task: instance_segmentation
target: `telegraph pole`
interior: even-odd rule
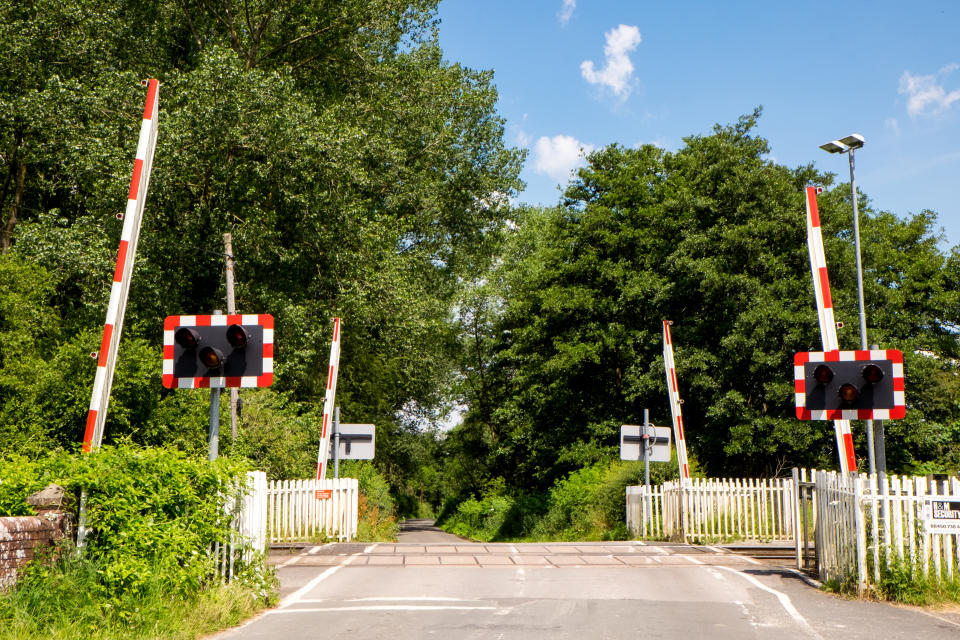
[[[230,233],[224,233],[224,242],[226,262],[226,282],[227,314],[236,314],[235,296],[234,289],[234,258],[232,250],[232,238]],[[238,418],[237,414],[238,398],[238,388],[230,388],[230,397],[231,435],[232,441],[236,441],[238,434]]]

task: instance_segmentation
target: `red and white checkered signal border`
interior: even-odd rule
[[[163,375],[163,386],[169,388],[250,388],[271,386],[273,379],[274,330],[274,317],[268,314],[229,314],[225,315],[197,315],[169,316],[165,318],[164,326]],[[262,374],[258,376],[229,377],[221,376],[204,376],[188,378],[177,378],[173,377],[174,363],[174,333],[177,328],[183,326],[191,327],[200,326],[221,326],[225,328],[234,324],[245,326],[263,326],[263,363]]]
[[[812,352],[797,352],[794,358],[796,413],[797,418],[803,420],[870,420],[902,419],[905,415],[903,355],[900,350],[891,349],[887,350],[871,350]],[[806,393],[805,364],[809,362],[867,361],[887,360],[892,363],[893,375],[894,407],[887,409],[858,409],[810,410],[805,407]]]

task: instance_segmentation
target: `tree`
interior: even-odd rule
[[[148,443],[164,437],[189,449],[204,414],[199,402],[159,394],[159,356],[150,368],[144,359],[158,356],[164,315],[209,312],[223,305],[222,233],[231,231],[237,264],[237,304],[240,312],[271,312],[277,319],[275,396],[250,396],[261,407],[255,429],[268,439],[277,433],[260,422],[268,419],[300,431],[290,442],[317,442],[317,425],[313,419],[325,386],[330,316],[345,319],[339,401],[351,420],[376,422],[389,432],[402,430],[398,415],[407,404],[437,405],[451,373],[455,336],[447,320],[460,280],[481,277],[506,220],[508,198],[518,188],[523,152],[505,147],[492,74],[445,61],[435,31],[436,0],[370,0],[138,2],[0,1],[0,249],[48,273],[47,302],[64,321],[56,344],[84,345],[101,330],[121,223],[116,217],[126,197],[143,100],[141,78],[160,78],[160,130],[121,346],[135,358],[118,372],[114,390],[137,387],[138,394],[114,393],[105,436],[124,434]],[[38,395],[29,377],[22,380],[40,406],[62,408],[48,435],[53,443],[73,442],[88,402],[92,373],[78,370],[76,392],[53,388],[53,397]],[[300,468],[303,455],[291,453],[290,460],[269,460],[278,470]],[[174,421],[163,437],[157,420]]]
[[[467,422],[482,421],[499,437],[486,448],[495,475],[503,475],[519,486],[548,486],[567,472],[616,454],[618,425],[641,420],[646,407],[657,424],[670,424],[662,352],[661,320],[672,319],[674,346],[689,449],[711,475],[775,474],[788,465],[836,466],[832,427],[826,422],[799,422],[794,417],[792,353],[821,349],[806,244],[802,188],[809,182],[831,185],[833,179],[807,166],[789,169],[766,159],[767,142],[751,134],[760,110],[730,126],[716,126],[712,135],[686,137],[684,147],[673,153],[649,146],[629,150],[615,144],[592,153],[558,208],[523,212],[495,277],[500,309],[484,337],[484,374],[500,392],[493,402],[473,392]],[[895,427],[889,429],[905,445],[903,463],[944,440],[932,437],[957,421],[956,390],[940,382],[935,392],[920,381],[935,381],[946,357],[955,358],[956,286],[932,231],[933,217],[929,212],[905,220],[862,207],[864,237],[876,240],[864,259],[873,282],[866,292],[873,337],[884,346],[907,351],[908,416],[929,428],[914,443]],[[842,267],[854,263],[842,186],[825,193],[820,203],[838,320],[856,328],[855,273]],[[940,357],[920,367],[911,351],[922,344]],[[858,348],[858,336],[850,330],[840,332],[841,348]],[[477,378],[477,366],[463,374]]]

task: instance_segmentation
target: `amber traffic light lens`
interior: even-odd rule
[[[249,341],[250,337],[249,333],[239,324],[234,324],[227,328],[226,337],[231,346],[237,349],[241,349],[246,347]]]
[[[198,332],[187,327],[182,327],[177,329],[174,335],[174,339],[179,345],[185,349],[195,349],[199,346],[200,338]]]
[[[819,365],[814,371],[813,375],[815,380],[820,384],[828,384],[833,380],[834,374],[831,368],[826,365]]]
[[[875,364],[870,364],[863,368],[862,375],[867,382],[873,384],[880,382],[883,378],[884,374],[881,368]]]
[[[851,384],[843,384],[838,391],[838,394],[841,401],[845,403],[853,403],[859,398],[859,389],[855,386]]]
[[[199,353],[199,358],[204,365],[211,369],[219,368],[223,362],[223,353],[217,349],[208,346],[202,349]]]

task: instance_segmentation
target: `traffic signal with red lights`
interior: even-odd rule
[[[248,387],[262,387],[272,385],[273,369],[273,317],[267,314],[170,316],[165,319],[164,336],[163,385],[168,388]]]
[[[891,350],[810,352],[797,353],[794,358],[796,411],[797,418],[803,420],[901,419],[905,413],[903,366],[902,352]]]

